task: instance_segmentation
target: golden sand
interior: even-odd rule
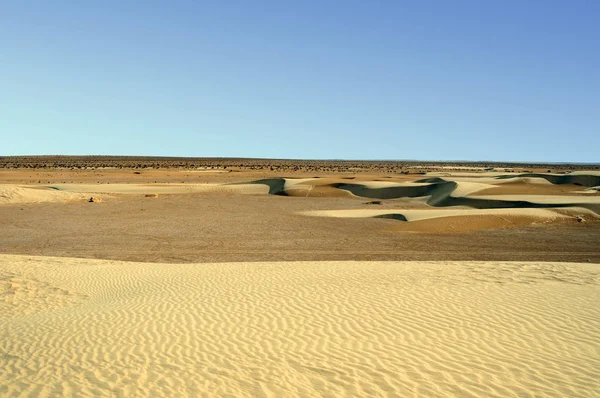
[[[326,396],[482,396],[489,397],[530,396],[587,397],[600,395],[600,269],[598,264],[490,262],[300,262],[184,264],[131,263],[117,261],[1,255],[0,266],[0,396],[228,396],[245,397]]]

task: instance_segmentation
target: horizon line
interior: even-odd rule
[[[209,159],[253,160],[297,161],[322,161],[345,162],[380,162],[433,163],[453,164],[454,163],[474,163],[508,164],[531,165],[581,165],[600,166],[600,163],[588,162],[560,161],[538,161],[506,160],[476,160],[456,159],[452,160],[448,159],[438,160],[414,159],[361,159],[339,158],[281,158],[259,157],[219,156],[181,156],[159,155],[117,155],[95,154],[66,155],[62,154],[47,154],[41,155],[0,155],[0,159],[9,158],[30,157],[34,158],[53,157],[75,158],[80,157],[102,157],[125,158],[152,158],[175,159],[188,159],[192,160]]]

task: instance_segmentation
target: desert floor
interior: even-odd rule
[[[7,396],[441,396],[600,396],[596,374],[600,366],[600,180],[599,171],[491,170],[464,167],[394,171],[370,167],[366,170],[298,170],[286,163],[290,170],[207,167],[182,169],[100,168],[0,168],[0,395]]]

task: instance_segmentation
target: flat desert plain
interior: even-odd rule
[[[292,161],[69,158],[0,158],[0,396],[386,396],[581,397],[600,396],[600,173],[596,168],[535,166],[414,164],[386,162],[296,162]]]

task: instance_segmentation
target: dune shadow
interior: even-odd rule
[[[377,215],[372,218],[374,218],[391,219],[399,221],[408,222],[407,218],[402,214],[398,213],[393,213],[391,214],[385,214]]]

